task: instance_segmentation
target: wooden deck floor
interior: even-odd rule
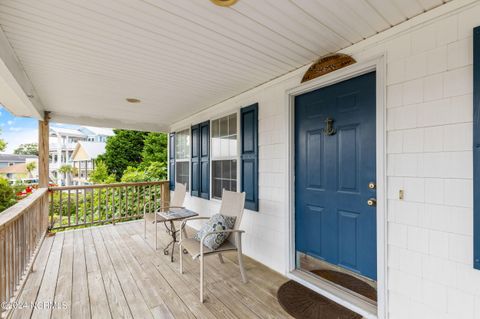
[[[215,255],[206,259],[206,302],[201,304],[198,297],[199,271],[198,263],[189,257],[185,258],[185,272],[182,276],[178,271],[178,251],[174,263],[159,249],[156,253],[153,247],[153,226],[150,224],[147,242],[143,237],[143,221],[127,223],[63,232],[45,239],[34,266],[34,272],[29,276],[19,301],[21,308],[12,313],[14,318],[175,318],[289,318],[275,298],[278,287],[288,279],[249,258],[245,258],[249,283],[242,284],[234,253],[224,255],[225,264],[220,264]],[[166,233],[160,231],[159,248],[169,240]],[[159,225],[159,230],[164,227]]]

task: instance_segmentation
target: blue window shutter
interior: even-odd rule
[[[256,104],[242,108],[240,114],[241,143],[240,170],[241,181],[240,186],[241,192],[246,192],[245,208],[256,211],[259,209],[258,190],[258,138],[258,103]]]
[[[191,127],[191,195],[207,199],[211,198],[209,190],[210,186],[210,149],[209,145],[210,125],[209,120]]]
[[[199,125],[200,133],[200,197],[202,198],[209,199],[210,197],[210,146],[210,122],[206,121]]]
[[[173,190],[175,189],[175,133],[170,133],[169,138],[169,173],[170,189]]]
[[[191,127],[191,196],[199,196],[199,182],[200,180],[199,171],[200,160],[199,151],[200,135],[199,128],[198,124]]]
[[[473,69],[474,77],[473,82],[474,86],[473,103],[473,152],[474,188],[474,266],[476,269],[480,269],[480,27],[476,27],[474,30],[474,36],[473,55],[474,59],[473,64],[474,64]]]

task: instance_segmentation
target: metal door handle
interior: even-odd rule
[[[367,205],[370,206],[376,206],[377,200],[375,198],[371,198],[367,200]]]

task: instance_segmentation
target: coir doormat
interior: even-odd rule
[[[328,299],[306,287],[296,282],[291,280],[282,285],[277,292],[277,299],[285,311],[295,318],[300,319],[361,319],[362,316]]]

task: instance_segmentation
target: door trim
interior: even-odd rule
[[[286,170],[287,174],[286,193],[288,212],[286,254],[287,266],[286,273],[288,277],[301,283],[342,305],[368,318],[387,318],[387,249],[386,168],[386,119],[385,98],[386,60],[383,53],[370,59],[341,69],[287,90],[285,94],[287,111],[286,125],[288,137]],[[312,280],[295,268],[295,159],[295,142],[294,101],[296,96],[368,73],[376,70],[376,142],[377,206],[377,287],[378,299],[376,308],[362,302],[355,295],[330,289],[332,284],[318,280]]]

